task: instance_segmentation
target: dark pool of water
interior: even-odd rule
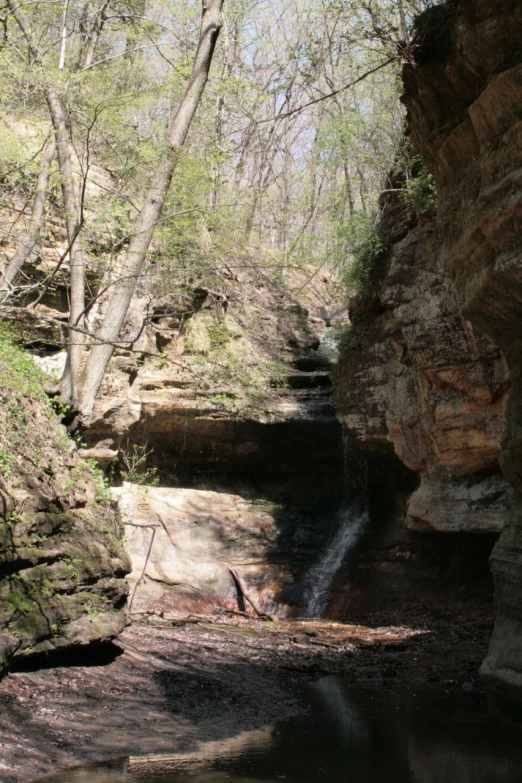
[[[107,765],[80,769],[49,778],[55,783],[174,783],[221,783],[239,781],[248,783],[411,783],[522,783],[522,731],[488,715],[486,709],[471,701],[445,699],[434,692],[397,689],[352,687],[340,678],[328,677],[305,687],[304,698],[309,707],[307,713],[269,727],[203,746],[206,761],[180,764],[180,756],[144,759],[133,757]]]

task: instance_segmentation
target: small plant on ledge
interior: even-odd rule
[[[147,450],[147,443],[143,445],[133,444],[131,447],[127,441],[127,447],[124,449],[120,449],[120,456],[123,467],[121,468],[120,473],[123,480],[131,483],[152,486],[158,486],[159,481],[156,468],[147,466],[148,457],[153,453],[153,449]]]

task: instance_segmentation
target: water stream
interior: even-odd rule
[[[315,566],[310,571],[307,578],[307,597],[303,617],[308,618],[319,618],[323,617],[330,595],[333,582],[347,554],[358,541],[368,521],[368,513],[353,503],[348,503],[343,506],[339,515],[340,519],[340,525],[334,537]]]
[[[310,570],[307,577],[305,590],[306,602],[302,617],[309,619],[318,619],[324,616],[335,578],[347,555],[359,540],[369,521],[365,500],[367,493],[367,464],[365,459],[343,429],[343,453],[344,501],[338,515],[338,529],[317,562]]]
[[[465,698],[449,699],[438,690],[415,691],[406,687],[361,688],[352,686],[341,678],[329,677],[301,686],[300,693],[305,712],[293,718],[233,737],[223,736],[223,741],[201,744],[197,752],[183,756],[176,754],[153,757],[132,757],[107,764],[72,770],[47,779],[55,783],[240,783],[422,783],[520,783],[522,767],[522,735],[520,730],[489,716],[485,707]]]

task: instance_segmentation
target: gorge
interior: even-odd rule
[[[181,292],[140,282],[122,331],[132,348],[118,342],[88,422],[49,402],[49,373],[64,370],[61,326],[69,313],[68,288],[57,282],[34,307],[9,304],[0,333],[1,399],[7,417],[0,433],[0,710],[0,780],[19,783],[52,774],[55,781],[186,780],[340,780],[349,771],[371,770],[372,780],[518,780],[522,707],[522,570],[520,323],[522,316],[522,50],[522,7],[517,0],[450,0],[426,9],[415,21],[412,40],[401,54],[406,134],[378,200],[377,242],[349,302],[334,269],[304,264],[268,272],[269,263],[252,263],[252,246],[234,268],[222,261],[218,275],[203,283],[190,271]],[[437,193],[405,198],[409,182],[432,182]],[[416,150],[412,172],[400,162],[410,144]],[[108,296],[102,286],[93,319],[107,308]],[[28,280],[39,279],[41,258],[28,271]],[[394,748],[391,768],[381,765],[387,747]],[[317,751],[307,749],[307,737],[317,738]]]

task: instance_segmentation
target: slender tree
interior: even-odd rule
[[[45,210],[45,206],[51,166],[56,150],[54,136],[46,142],[43,150],[41,168],[37,181],[31,214],[27,229],[19,240],[17,249],[5,268],[0,278],[0,301],[8,296],[24,264],[37,246],[41,232]]]
[[[82,381],[79,410],[82,421],[88,421],[92,414],[95,399],[117,342],[140,274],[143,268],[155,228],[162,215],[165,202],[181,150],[204,91],[208,78],[217,40],[222,26],[222,9],[224,0],[203,0],[200,37],[190,76],[182,100],[169,126],[165,145],[153,175],[151,185],[137,221],[120,274],[120,282],[114,287],[102,325],[96,334],[95,343],[91,348]]]
[[[85,311],[85,258],[80,236],[81,220],[81,210],[76,186],[74,180],[66,110],[58,92],[48,83],[44,91],[55,134],[57,155],[59,165],[69,248],[71,275],[70,285],[69,340],[66,366],[62,382],[61,400],[64,404],[77,405],[77,384],[81,363],[84,341]],[[10,9],[19,26],[28,45],[33,61],[42,65],[43,58],[37,38],[20,6],[13,0],[7,0]],[[62,37],[59,68],[62,71],[65,56]],[[67,1],[64,6],[63,25],[66,25]]]

